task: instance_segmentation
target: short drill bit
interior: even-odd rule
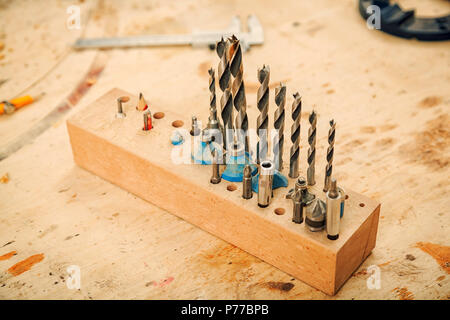
[[[199,135],[201,131],[198,126],[197,118],[196,116],[192,116],[191,126],[191,130],[190,132],[191,136],[195,136]]]
[[[248,128],[248,119],[246,111],[247,107],[246,102],[245,90],[243,78],[243,63],[241,45],[239,40],[233,35],[230,39],[231,45],[229,50],[230,56],[230,71],[233,77],[234,77],[232,85],[233,103],[234,106],[237,111],[235,122],[236,133],[237,139],[243,143],[245,147],[245,151],[249,153],[249,146],[247,134]]]
[[[225,93],[227,89],[230,90],[230,80],[231,76],[229,63],[228,60],[228,54],[229,42],[225,42],[223,38],[217,43],[216,51],[220,59],[220,62],[218,68],[219,87],[223,93],[220,101],[221,105],[221,114],[223,122],[224,132],[224,149],[226,149],[226,145],[232,137],[227,137],[226,131],[233,128],[232,119],[232,115],[233,109],[230,92],[227,94]]]
[[[313,110],[309,116],[309,120],[310,126],[308,133],[308,141],[309,145],[307,161],[308,162],[307,177],[308,185],[313,186],[311,185],[315,185],[315,157],[316,151],[315,147],[316,143],[316,130],[317,116],[314,110]]]
[[[277,131],[277,135],[275,137],[273,141],[273,148],[274,160],[276,165],[276,169],[280,171],[282,170],[283,162],[283,154],[284,136],[285,114],[286,90],[286,86],[280,83],[280,85],[275,88],[275,102],[278,107],[274,114],[274,127]]]
[[[335,128],[336,124],[335,124],[334,120],[331,120],[329,124],[330,124],[330,128],[328,134],[328,143],[329,145],[327,151],[327,164],[325,170],[325,178],[323,191],[326,192],[328,191],[330,185],[330,181],[333,167],[332,166],[334,152],[335,132]]]
[[[252,172],[251,167],[248,163],[244,168],[243,177],[243,195],[242,195],[244,199],[248,199],[252,198],[253,193],[252,190]]]
[[[301,125],[300,126],[301,114],[302,102],[301,97],[298,92],[293,95],[294,97],[294,101],[292,105],[292,115],[293,123],[291,127],[291,139],[292,145],[290,151],[290,164],[289,177],[293,178],[297,178],[299,174],[299,149]]]
[[[257,119],[257,132],[259,140],[257,146],[257,162],[258,164],[263,161],[266,160],[268,148],[268,119],[269,97],[269,90],[270,70],[269,66],[264,65],[262,69],[259,69],[257,74],[258,80],[261,84],[257,92],[257,106],[260,112],[260,113]]]

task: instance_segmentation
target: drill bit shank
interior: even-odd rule
[[[300,125],[302,102],[301,97],[298,92],[293,95],[294,97],[294,101],[292,105],[292,115],[293,123],[291,127],[291,139],[292,145],[290,151],[290,164],[289,177],[293,178],[297,178],[299,174],[299,153],[300,133],[301,125]]]
[[[247,134],[248,126],[248,119],[246,111],[247,106],[246,101],[245,90],[243,78],[243,65],[241,45],[239,40],[234,35],[230,39],[231,44],[229,52],[230,54],[230,71],[233,77],[234,77],[232,85],[233,104],[237,112],[235,121],[236,135],[237,139],[245,144],[245,151],[249,152],[249,146]]]
[[[335,132],[335,127],[336,125],[333,119],[330,122],[330,128],[328,134],[328,143],[329,145],[327,151],[327,164],[325,170],[325,178],[323,192],[327,192],[329,188],[331,176],[332,174],[332,165],[334,152]]]

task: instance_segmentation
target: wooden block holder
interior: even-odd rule
[[[211,168],[207,166],[188,164],[174,164],[171,160],[172,145],[170,139],[173,130],[172,121],[181,120],[187,130],[190,123],[189,115],[182,116],[166,110],[151,110],[164,112],[164,118],[153,120],[154,128],[150,131],[143,131],[143,113],[136,110],[137,97],[118,89],[113,89],[67,121],[67,125],[75,162],[81,167],[162,208],[265,261],[289,274],[330,295],[334,295],[366,258],[375,246],[380,208],[380,203],[345,188],[348,196],[345,205],[345,213],[341,223],[339,240],[333,241],[327,239],[325,231],[312,233],[303,224],[292,223],[292,201],[284,199],[287,191],[294,186],[295,179],[289,179],[289,187],[275,190],[271,205],[263,209],[257,206],[256,193],[251,200],[242,199],[242,183],[235,183],[238,189],[232,192],[227,190],[228,182],[223,180],[217,185],[210,184]],[[130,101],[124,105],[125,119],[115,118],[118,96],[130,96]],[[311,191],[324,200],[321,184],[317,183]],[[274,208],[285,208],[285,215],[274,214]]]

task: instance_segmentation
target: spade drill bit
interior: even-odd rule
[[[248,127],[248,119],[246,111],[247,106],[246,101],[245,90],[243,78],[243,65],[241,45],[239,40],[233,35],[230,39],[231,45],[229,50],[230,56],[230,71],[233,77],[234,77],[232,85],[233,103],[237,113],[235,121],[236,135],[237,139],[243,143],[245,147],[245,151],[249,153],[249,144],[247,135]]]
[[[270,70],[269,66],[264,65],[263,68],[258,70],[258,80],[261,84],[257,92],[257,106],[260,112],[260,113],[257,119],[257,132],[259,140],[257,146],[257,162],[258,164],[263,161],[266,160],[268,148],[268,118],[269,96],[269,88]]]
[[[232,99],[230,91],[230,79],[231,77],[230,68],[228,60],[228,55],[229,41],[225,42],[223,38],[217,43],[216,51],[220,59],[220,62],[218,68],[219,87],[223,93],[220,101],[221,107],[221,116],[223,121],[224,133],[224,149],[226,149],[228,142],[232,141],[232,137],[227,137],[226,131],[233,128],[232,120],[232,116],[233,108],[231,99]]]
[[[286,90],[286,86],[280,83],[280,85],[275,88],[275,102],[278,107],[274,114],[274,127],[277,131],[277,135],[275,137],[273,141],[273,147],[274,161],[276,165],[277,170],[281,171],[283,164],[283,154],[284,136],[285,114]]]
[[[293,178],[297,178],[299,174],[299,152],[300,134],[301,124],[300,126],[301,114],[302,102],[301,97],[298,92],[293,95],[294,97],[294,101],[292,105],[292,115],[293,123],[291,127],[291,139],[292,145],[290,151],[290,164],[289,177]]]
[[[330,127],[328,134],[328,143],[329,145],[327,151],[327,164],[325,170],[325,178],[323,191],[326,192],[328,191],[330,185],[330,181],[333,167],[332,166],[334,152],[335,132],[335,128],[336,124],[335,124],[334,120],[329,121]]]
[[[316,143],[316,130],[317,116],[314,110],[313,110],[309,116],[309,120],[310,126],[308,133],[308,141],[309,145],[307,161],[308,162],[307,177],[308,185],[313,186],[311,185],[315,185],[315,157],[316,151],[315,147]]]

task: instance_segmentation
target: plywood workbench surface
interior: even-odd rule
[[[218,64],[217,54],[207,49],[167,48],[74,52],[67,48],[82,32],[86,36],[127,35],[147,33],[185,33],[194,29],[213,30],[224,28],[235,13],[243,17],[251,13],[258,15],[265,32],[265,44],[244,54],[244,71],[249,109],[256,108],[257,68],[265,64],[271,65],[271,83],[286,82],[288,92],[287,109],[292,104],[292,93],[299,91],[303,97],[305,116],[314,106],[319,115],[316,171],[322,172],[326,149],[327,121],[333,116],[337,123],[334,171],[339,181],[357,191],[382,203],[377,245],[372,253],[333,299],[449,299],[450,285],[450,172],[449,168],[450,154],[450,44],[408,41],[366,29],[353,0],[288,1],[280,5],[280,1],[213,1],[172,3],[136,1],[80,1],[82,30],[66,29],[67,2],[53,1],[43,11],[40,3],[16,1],[0,3],[0,40],[5,46],[0,52],[0,79],[10,79],[0,86],[0,100],[9,99],[25,90],[27,94],[47,93],[41,100],[9,116],[0,116],[0,151],[4,151],[66,99],[81,79],[91,88],[85,95],[75,94],[70,97],[69,111],[49,124],[49,128],[29,144],[0,162],[0,299],[34,298],[105,299],[109,298],[178,299],[224,298],[229,299],[326,299],[330,297],[258,259],[76,166],[73,162],[65,120],[115,86],[137,94],[142,91],[154,112],[163,107],[188,116],[195,113],[205,124],[209,101],[207,69]],[[418,8],[420,13],[431,15],[450,10],[448,1],[409,1],[399,3]],[[81,290],[69,290],[65,283],[69,265],[78,265],[81,270]],[[366,284],[369,275],[366,268],[377,265],[381,272],[381,289],[371,291]],[[301,155],[301,171],[305,169],[305,150]],[[94,72],[82,77],[91,69],[104,70],[99,76]],[[302,125],[302,139],[306,136],[307,125]],[[272,90],[271,119],[274,110]],[[257,119],[250,119],[250,126],[254,126]]]

